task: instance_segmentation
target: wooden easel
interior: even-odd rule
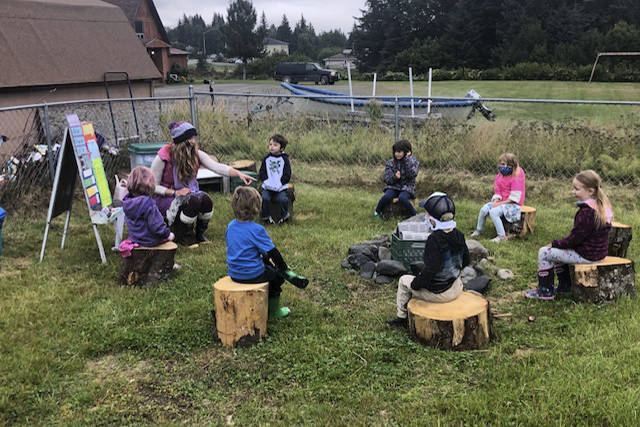
[[[44,236],[40,256],[40,263],[44,257],[49,230],[52,219],[66,212],[66,216],[61,243],[62,250],[65,244],[70,220],[73,197],[77,177],[80,177],[102,263],[106,264],[106,257],[98,227],[99,224],[113,224],[115,228],[115,249],[119,246],[122,236],[124,225],[124,213],[122,209],[112,207],[111,195],[108,185],[92,125],[91,123],[81,123],[75,113],[67,116],[69,126],[65,131],[64,138],[60,148],[48,212]]]

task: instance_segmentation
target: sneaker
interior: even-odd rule
[[[376,211],[374,211],[373,216],[376,219],[380,221],[381,221],[385,220],[383,219],[381,214]]]
[[[406,329],[408,329],[408,320],[409,319],[405,318],[395,317],[397,318],[391,319],[386,321],[386,324],[391,327],[398,327]]]
[[[482,232],[478,230],[474,230],[471,234],[470,237],[471,237],[475,238],[480,237],[481,233]]]
[[[491,242],[497,243],[506,242],[508,239],[506,235],[504,236],[496,236],[495,238],[491,239]]]
[[[287,212],[284,217],[281,218],[279,222],[281,224],[288,220],[291,216],[289,212]]]
[[[530,299],[549,300],[554,300],[555,296],[553,290],[542,288],[538,288],[534,289],[525,290],[523,296]]]

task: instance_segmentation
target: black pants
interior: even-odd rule
[[[246,284],[254,284],[268,282],[269,284],[269,292],[268,294],[269,298],[276,297],[280,295],[282,291],[282,285],[285,280],[281,273],[271,264],[265,263],[265,268],[264,272],[260,275],[254,278],[241,280],[231,277],[234,282]]]

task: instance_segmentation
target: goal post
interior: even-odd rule
[[[597,55],[592,68],[591,74],[589,79],[589,83],[591,83],[595,70],[597,64],[600,57],[605,56],[640,56],[640,52],[599,52]]]

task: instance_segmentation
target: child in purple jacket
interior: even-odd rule
[[[567,264],[587,264],[599,261],[607,256],[609,231],[613,217],[610,202],[601,187],[601,178],[594,170],[585,170],[577,174],[573,180],[572,191],[577,200],[578,210],[574,218],[574,225],[572,231],[567,237],[555,240],[550,244],[540,249],[538,255],[538,288],[525,291],[524,296],[528,298],[546,300],[553,300],[556,294],[569,293],[571,289],[570,272]],[[558,287],[554,289],[554,268],[558,278]]]
[[[134,244],[147,247],[154,247],[168,240],[174,240],[174,234],[170,231],[157,207],[156,202],[152,197],[155,190],[155,180],[152,172],[148,167],[138,166],[130,173],[127,186],[128,192],[123,201],[123,210],[125,214],[128,231],[128,239]]]

